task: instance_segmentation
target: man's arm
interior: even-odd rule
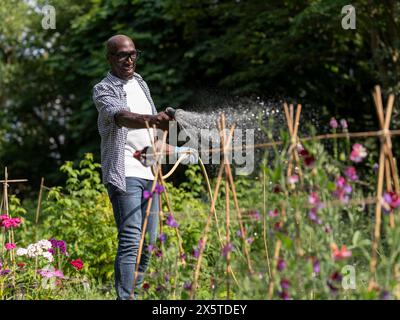
[[[118,126],[122,126],[133,129],[147,128],[146,120],[151,128],[154,124],[158,128],[164,130],[168,130],[169,126],[169,121],[174,120],[165,113],[166,112],[161,112],[156,115],[149,115],[133,113],[129,111],[124,110],[115,114],[115,120]]]

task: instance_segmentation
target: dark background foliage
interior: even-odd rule
[[[33,186],[38,184],[42,175],[48,185],[62,183],[63,177],[58,168],[66,160],[80,159],[85,152],[94,152],[96,162],[100,161],[99,138],[97,130],[97,112],[91,100],[91,88],[104,77],[107,71],[104,46],[107,39],[114,34],[122,33],[132,37],[144,54],[138,64],[137,70],[149,84],[154,99],[159,110],[172,106],[183,108],[195,107],[203,91],[209,91],[237,96],[259,96],[265,99],[280,97],[292,98],[321,110],[321,115],[349,118],[352,131],[362,131],[376,128],[375,115],[370,92],[375,84],[380,84],[386,93],[399,93],[399,60],[400,3],[396,1],[360,0],[350,2],[356,9],[357,24],[355,30],[344,30],[341,26],[341,8],[349,2],[342,0],[279,1],[275,0],[188,0],[184,1],[168,0],[68,0],[38,1],[34,7],[21,0],[1,0],[0,16],[0,167],[8,166],[11,177],[28,178]],[[45,3],[56,7],[56,30],[44,30],[40,24],[43,17],[40,10]],[[394,113],[395,125],[399,113]]]

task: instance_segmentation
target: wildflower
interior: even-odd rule
[[[186,282],[183,284],[183,288],[186,290],[192,290],[192,283],[190,282]]]
[[[325,234],[326,233],[331,233],[332,229],[327,223],[324,227]]]
[[[39,256],[43,254],[43,250],[39,245],[35,243],[36,244],[30,244],[27,248],[27,253],[28,257],[32,258],[35,257]]]
[[[147,248],[146,248],[149,253],[152,253],[150,252],[154,251],[155,247],[153,244],[151,244],[147,245]]]
[[[165,242],[167,237],[165,233],[160,233],[158,237],[159,241],[162,243],[164,243]]]
[[[352,146],[352,150],[350,154],[350,160],[357,163],[361,162],[367,155],[367,152],[365,148],[360,144],[357,143]]]
[[[197,259],[199,257],[200,253],[200,249],[197,247],[196,247],[193,252],[194,259],[195,257]]]
[[[317,216],[317,208],[312,208],[309,212],[309,219],[314,222],[318,224],[321,224],[322,223],[321,219]]]
[[[6,250],[11,250],[16,248],[16,245],[13,243],[6,243],[5,246]]]
[[[17,256],[23,256],[27,255],[28,252],[27,249],[23,248],[18,248],[16,252]]]
[[[299,179],[299,176],[296,174],[294,174],[288,177],[288,183],[292,185],[293,185],[297,183],[298,183]]]
[[[279,258],[277,264],[277,270],[280,271],[284,270],[286,266],[286,264],[284,260],[285,259]]]
[[[155,251],[155,255],[157,258],[161,258],[163,255],[163,253],[161,249],[157,248]]]
[[[259,221],[261,217],[260,218],[260,214],[259,211],[255,210],[250,210],[248,213],[251,219],[255,221]]]
[[[352,187],[349,185],[344,177],[341,176],[337,178],[336,183],[336,188],[334,192],[333,191],[333,195],[343,203],[347,203],[349,200],[349,193],[350,195],[352,191]]]
[[[348,179],[352,181],[354,181],[358,180],[359,176],[358,178],[357,173],[355,167],[352,166],[345,169],[345,174]]]
[[[182,262],[186,261],[186,257],[187,257],[185,252],[183,252],[180,254],[180,258]]]
[[[352,253],[351,251],[347,250],[346,246],[344,245],[343,244],[341,248],[340,251],[335,243],[333,243],[331,244],[332,256],[335,261],[336,261],[345,259],[351,257]]]
[[[40,248],[47,251],[48,250],[52,248],[52,243],[50,241],[46,240],[43,239],[43,240],[38,241],[37,244]]]
[[[230,242],[228,243],[223,247],[222,252],[223,256],[226,257],[227,257],[228,253],[230,253],[233,249],[233,244]]]
[[[388,191],[383,194],[383,198],[384,202],[388,204],[392,210],[395,209],[400,206],[400,199],[399,195],[391,191]]]
[[[82,260],[81,259],[78,259],[70,261],[70,263],[75,269],[79,271],[80,270],[84,267],[84,264]]]
[[[250,237],[246,239],[246,241],[249,245],[253,243],[254,241],[254,237]]]
[[[54,261],[53,255],[49,252],[45,252],[41,255],[49,261],[47,262],[51,262],[50,263]]]
[[[289,280],[285,279],[282,279],[280,282],[281,287],[284,291],[285,290],[289,289],[290,285],[290,284]]]
[[[303,149],[300,150],[299,154],[304,160],[305,165],[309,167],[313,165],[315,161],[315,160],[314,156],[310,154],[307,150],[303,148]]]
[[[381,300],[390,300],[391,298],[390,293],[387,291],[385,290],[381,292],[380,296],[379,296]]]
[[[165,191],[165,190],[164,186],[161,185],[157,183],[156,184],[154,191],[155,192],[158,194],[160,194]]]
[[[379,168],[379,164],[378,163],[374,163],[373,168],[374,172],[377,173]]]
[[[148,199],[152,197],[152,193],[150,191],[146,190],[145,191],[144,189],[143,194],[144,199],[148,200]]]
[[[338,291],[339,290],[338,287],[335,286],[335,282],[337,284],[341,282],[342,280],[342,276],[336,270],[335,272],[331,274],[330,278],[328,279],[327,284],[331,292],[331,293],[336,294]]]
[[[279,214],[278,210],[277,209],[269,211],[269,216],[275,218],[273,217],[277,217]]]
[[[26,267],[25,266],[26,264],[22,262],[21,262],[16,265],[20,268]]]
[[[21,219],[19,218],[11,218],[7,215],[1,215],[0,218],[0,227],[4,227],[6,229],[14,228],[18,227],[21,223]]]
[[[52,246],[48,251],[53,254],[60,253],[67,255],[68,255],[66,251],[66,245],[65,241],[52,238],[52,239],[49,240]]]
[[[168,274],[167,273],[164,277],[165,282],[169,282],[170,280],[170,275]]]
[[[146,283],[143,284],[142,288],[146,291],[150,288],[150,284],[146,282]]]
[[[9,269],[3,269],[5,270],[0,270],[0,275],[6,275],[10,273],[12,271]]]
[[[158,285],[156,288],[156,292],[160,292],[164,290],[165,288],[166,287],[162,285]]]
[[[330,119],[329,125],[330,125],[332,129],[336,129],[338,127],[338,123],[336,119],[333,117]]]
[[[274,230],[277,231],[281,231],[283,226],[283,222],[281,221],[279,221],[275,223],[274,226]]]
[[[288,292],[284,290],[283,289],[280,293],[279,291],[279,297],[284,300],[290,300],[290,296]]]
[[[340,121],[340,125],[341,125],[343,129],[347,129],[348,127],[347,121],[345,119],[341,119]]]
[[[316,205],[320,203],[319,197],[318,196],[316,192],[311,192],[311,194],[309,196],[309,203],[313,205]]]
[[[172,214],[169,214],[167,218],[166,223],[167,225],[173,228],[178,228],[178,224],[175,220]]]
[[[320,272],[320,264],[318,260],[319,259],[317,259],[314,257],[312,258],[313,272],[316,274]]]

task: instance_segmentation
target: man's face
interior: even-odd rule
[[[127,80],[132,79],[135,71],[137,54],[135,46],[133,42],[128,39],[122,39],[117,41],[112,51],[108,55],[108,61],[110,65],[113,74],[121,79]]]

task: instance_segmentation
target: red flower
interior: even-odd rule
[[[79,271],[80,270],[84,267],[84,264],[82,260],[80,259],[75,259],[77,260],[72,260],[70,263],[75,269]]]

